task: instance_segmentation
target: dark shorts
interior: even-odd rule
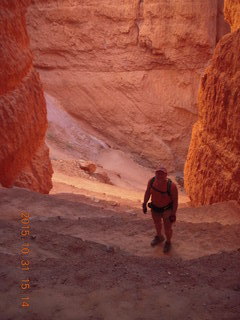
[[[160,214],[162,214],[166,211],[172,210],[173,204],[171,203],[166,206],[162,207],[159,207],[155,206],[151,201],[148,205],[149,209],[150,207],[154,213],[162,215]]]
[[[172,211],[171,209],[167,210],[165,210],[165,211],[161,213],[157,212],[159,213],[156,212],[152,209],[151,208],[152,217],[155,223],[161,223],[162,219],[164,222],[164,224],[166,224],[170,226],[172,223],[170,221],[170,216],[172,215]]]

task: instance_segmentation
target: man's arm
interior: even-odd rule
[[[151,193],[151,179],[148,183],[147,188],[145,192],[144,198],[144,202],[146,205],[150,197]]]
[[[150,197],[151,193],[151,180],[149,180],[146,191],[145,190],[143,205],[142,203],[143,212],[146,213],[147,211],[147,203]]]
[[[178,190],[175,184],[173,183],[172,182],[171,192],[171,196],[173,203],[172,215],[176,215],[177,210],[178,206]]]

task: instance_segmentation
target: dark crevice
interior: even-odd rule
[[[139,47],[139,41],[140,27],[142,23],[143,19],[143,10],[144,0],[139,0],[138,5],[136,18],[135,23],[137,30],[137,44]]]

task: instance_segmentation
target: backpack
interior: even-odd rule
[[[167,184],[167,192],[169,197],[171,197],[171,187],[172,183],[171,179],[168,179]],[[154,187],[153,184],[155,180],[155,177],[153,177],[150,182],[150,184],[151,188],[152,188],[156,191],[162,193],[167,193],[165,192],[161,191]]]

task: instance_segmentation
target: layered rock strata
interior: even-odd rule
[[[205,73],[202,79],[198,100],[199,110],[199,118],[193,129],[190,147],[185,167],[185,187],[194,205],[208,204],[228,200],[237,200],[240,204],[240,128],[239,124],[240,106],[240,18],[237,22],[235,18],[240,11],[240,3],[228,0],[225,9],[228,21],[233,24],[233,28],[234,32],[223,37],[217,46],[210,64]]]
[[[119,147],[123,150],[130,151],[151,166],[161,162],[171,171],[182,169],[190,139],[191,125],[197,120],[196,99],[200,76],[211,55],[217,40],[229,30],[222,17],[222,1],[190,0],[186,5],[180,0],[163,1],[149,0],[98,1],[94,0],[33,0],[28,12],[28,27],[35,58],[35,65],[38,69],[46,91],[59,100],[67,111],[105,135],[106,140],[113,147]]]
[[[46,107],[41,84],[40,83],[38,73],[34,70],[32,62],[32,55],[30,49],[28,36],[26,31],[25,16],[26,5],[30,4],[28,0],[0,0],[0,7],[0,85],[0,183],[5,187],[10,187],[15,184],[36,191],[48,193],[52,186],[51,180],[52,170],[47,147],[45,146],[44,139],[47,126],[46,111]]]

